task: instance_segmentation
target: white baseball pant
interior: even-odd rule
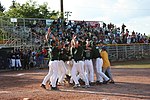
[[[91,60],[86,60],[84,61],[85,69],[85,74],[88,79],[90,82],[94,82],[94,72],[92,60],[90,59]]]
[[[102,58],[97,58],[96,61],[96,65],[97,75],[98,73],[97,81],[103,82],[103,77],[105,81],[108,81],[110,79],[102,72],[102,68],[103,62]]]
[[[56,87],[56,83],[58,78],[58,60],[55,60],[51,62],[51,70],[52,70],[51,83],[52,87]]]
[[[11,59],[11,67],[15,67],[15,61],[16,63],[15,59]]]
[[[49,61],[49,66],[48,64],[49,68],[49,72],[48,73],[43,80],[42,84],[46,85],[46,84],[49,79],[51,83],[52,70],[52,65],[51,67],[52,64],[51,63],[53,62]]]
[[[20,59],[16,59],[16,67],[22,67]]]
[[[72,78],[75,83],[75,84],[79,84],[79,82],[77,76],[77,72],[79,72],[79,73],[83,79],[84,81],[85,79],[85,85],[89,85],[89,82],[86,76],[85,77],[84,66],[84,62],[83,61],[79,61],[75,62],[74,60],[73,66],[71,72]]]
[[[64,61],[60,60],[59,62],[58,60],[58,74],[59,72],[58,77],[59,77],[58,81],[59,83],[63,83],[63,81],[65,77],[67,71]]]

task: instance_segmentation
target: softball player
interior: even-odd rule
[[[16,61],[16,56],[14,51],[12,51],[11,54],[11,67],[14,71],[15,67],[15,61],[16,63],[15,59]]]
[[[67,70],[64,62],[66,61],[66,54],[67,52],[64,46],[63,45],[65,44],[59,44],[62,45],[58,48],[60,48],[59,52],[60,50],[59,56],[59,60],[58,64],[59,68],[58,73],[59,71],[59,77],[58,75],[59,79],[58,77],[58,83],[59,85],[63,85],[64,82],[63,81],[65,77],[66,73]]]
[[[85,77],[84,69],[83,54],[83,49],[81,45],[82,42],[80,41],[76,41],[75,48],[72,49],[73,59],[74,59],[73,66],[71,72],[72,78],[75,83],[74,88],[80,87],[80,84],[77,77],[77,72],[79,72],[79,73],[83,79],[84,81],[85,79],[85,85],[86,87],[90,87],[89,84],[89,82],[86,76]]]
[[[103,80],[104,78],[104,82],[107,83],[108,83],[110,79],[102,72],[102,69],[103,61],[100,55],[99,48],[98,44],[100,43],[96,43],[96,47],[94,44],[92,49],[93,51],[93,59],[97,60],[96,61],[95,64],[96,70],[97,74],[96,72],[97,76],[97,82],[101,84],[102,82],[103,84]]]
[[[86,46],[84,52],[84,58],[85,72],[86,76],[88,79],[91,85],[94,83],[94,72],[92,60],[92,54],[93,56],[92,51],[92,49],[90,45],[90,42],[88,41],[86,41]]]
[[[16,66],[17,70],[21,69],[22,65],[21,64],[20,55],[20,51],[18,50],[16,50]]]
[[[51,84],[51,90],[58,90],[56,82],[58,78],[58,66],[59,54],[59,50],[57,46],[56,48],[56,42],[54,41],[50,42],[52,43],[52,49],[51,54],[52,58],[51,56],[51,61],[49,63],[49,71],[47,75],[45,77],[41,85],[42,88],[46,89],[46,85],[45,87],[47,81],[50,80]]]

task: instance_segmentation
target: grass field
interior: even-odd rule
[[[120,62],[112,62],[112,67],[115,68],[150,68],[150,60],[137,60],[133,61],[128,61],[122,62],[124,61]]]

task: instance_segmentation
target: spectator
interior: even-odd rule
[[[126,25],[125,26],[123,22],[122,29],[122,33],[124,33]]]
[[[102,49],[101,53],[100,53],[103,60],[103,73],[106,73],[107,71],[108,75],[108,76],[110,79],[111,80],[110,83],[114,83],[114,81],[111,73],[110,62],[108,57],[108,53],[107,53],[105,45],[104,47],[103,45]]]

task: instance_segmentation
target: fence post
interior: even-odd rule
[[[124,46],[125,52],[125,60],[127,57],[127,45]]]
[[[143,59],[144,51],[143,53],[144,45],[143,43],[141,46],[142,51],[141,49],[142,54],[141,55]]]
[[[118,49],[118,45],[116,46],[115,44],[116,50],[116,58],[119,59]]]

